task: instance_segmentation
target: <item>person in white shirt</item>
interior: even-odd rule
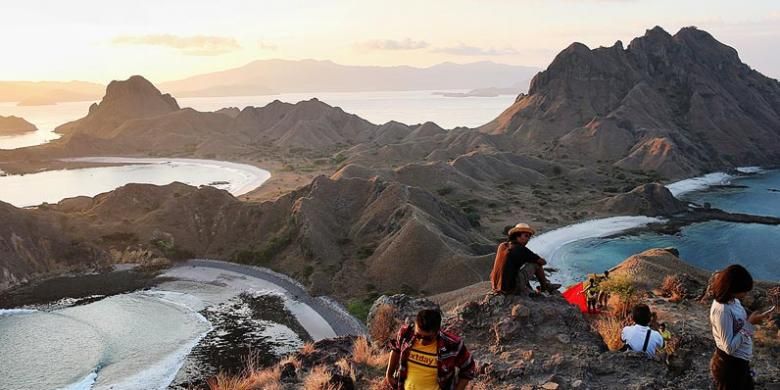
[[[750,390],[754,388],[754,382],[749,363],[752,357],[752,341],[754,329],[754,325],[761,323],[768,315],[755,312],[748,316],[747,312],[740,302],[753,287],[753,278],[743,266],[734,264],[729,266],[714,277],[709,288],[714,299],[710,312],[710,320],[716,349],[710,362],[710,366],[715,388],[719,390],[741,389]]]
[[[624,327],[621,334],[621,339],[632,351],[645,352],[649,358],[655,358],[656,354],[656,350],[664,346],[664,342],[663,338],[659,332],[651,329],[649,325],[651,318],[651,312],[649,307],[644,304],[638,304],[632,310],[632,317],[635,325]]]

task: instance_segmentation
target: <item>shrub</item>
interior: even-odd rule
[[[636,290],[632,280],[628,276],[622,275],[613,275],[607,279],[600,282],[599,287],[604,290],[614,295],[616,295],[622,298],[629,298],[636,294]]]
[[[622,322],[630,316],[632,308],[640,301],[635,287],[632,280],[628,276],[622,275],[614,275],[607,279],[602,281],[599,286],[602,290],[606,291],[616,298],[610,304],[613,317]]]
[[[358,259],[365,259],[371,256],[375,252],[376,248],[376,244],[368,244],[360,247],[357,251],[356,255]]]
[[[352,356],[352,360],[357,364],[363,365],[375,368],[381,368],[385,366],[389,358],[389,352],[382,352],[378,351],[371,346],[366,338],[367,337],[358,337],[353,344]]]
[[[368,314],[373,303],[373,300],[356,298],[353,298],[348,302],[347,307],[348,312],[355,317],[361,321],[365,323],[367,320]]]
[[[377,307],[368,332],[373,344],[376,346],[383,346],[394,337],[399,324],[395,318],[397,311],[392,305],[383,304]]]
[[[478,227],[481,225],[480,222],[481,217],[478,213],[474,212],[467,212],[465,216],[472,227]]]
[[[283,230],[266,241],[262,247],[256,250],[253,248],[246,250],[236,251],[233,255],[233,261],[246,264],[266,265],[277,255],[292,243],[294,234],[294,230],[288,225]]]
[[[441,196],[445,196],[453,192],[455,188],[447,186],[449,187],[444,187],[437,190],[435,191]]]
[[[662,283],[661,288],[667,296],[671,297],[671,301],[681,301],[688,293],[688,292],[681,278],[677,275],[667,275],[664,279]]]

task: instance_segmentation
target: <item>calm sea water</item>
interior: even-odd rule
[[[312,308],[298,299],[305,298],[290,293],[279,285],[244,274],[212,267],[192,265],[176,266],[162,275],[174,279],[149,290],[117,295],[83,305],[56,309],[51,311],[23,309],[0,310],[0,390],[92,389],[137,390],[167,389],[173,381],[188,381],[180,370],[189,360],[188,355],[209,340],[209,351],[221,351],[219,343],[229,342],[228,336],[241,337],[241,341],[259,347],[253,352],[281,356],[291,353],[304,345],[301,337],[285,325],[254,318],[252,309],[244,304],[237,304],[236,298],[245,293],[255,296],[272,294],[283,298],[285,308],[291,312],[312,339],[316,340],[337,335],[328,323]],[[226,327],[222,323],[231,321],[243,326],[234,328]],[[218,323],[212,324],[208,319],[216,319]]]
[[[146,292],[139,292],[110,297],[94,303],[49,312],[35,311],[24,313],[0,313],[0,388],[5,389],[128,389],[164,389],[173,379],[187,354],[211,327],[209,322],[192,308],[186,306],[189,302],[181,299],[181,295]]]
[[[664,247],[676,247],[680,252],[681,258],[694,265],[713,271],[733,263],[740,263],[746,266],[755,277],[767,280],[780,281],[780,227],[757,224],[741,224],[712,221],[688,226],[676,235],[645,234],[612,238],[589,238],[567,244],[557,249],[551,261],[566,275],[579,276],[602,271],[616,265],[629,256],[651,248]],[[681,198],[698,203],[709,202],[714,207],[728,211],[780,217],[780,192],[771,191],[780,188],[780,171],[776,170],[758,175],[731,179],[731,184],[748,187],[742,188],[711,189],[686,193]]]
[[[291,103],[316,98],[330,105],[340,107],[347,112],[355,114],[378,125],[393,120],[409,124],[414,124],[432,121],[445,128],[453,128],[459,126],[477,127],[492,120],[513,103],[515,95],[503,95],[495,97],[467,97],[457,98],[434,95],[432,91],[380,91],[378,92],[346,92],[300,93],[259,96],[237,97],[184,98],[178,99],[180,107],[189,107],[202,111],[213,111],[227,107],[263,106],[275,100]],[[17,136],[0,136],[0,149],[10,149],[36,145],[50,141],[60,136],[52,132],[56,126],[85,116],[92,102],[71,102],[45,106],[17,106],[13,103],[0,103],[0,115],[6,116],[13,115],[22,117],[36,125],[39,131]],[[465,92],[465,90],[448,90],[445,92]]]
[[[146,183],[162,185],[177,181],[195,186],[208,185],[227,190],[235,195],[241,195],[257,187],[270,177],[270,172],[248,165],[218,161],[190,159],[136,158],[112,158],[96,158],[76,159],[97,162],[119,163],[131,165],[48,171],[33,174],[0,176],[0,201],[12,204],[18,207],[36,206],[44,202],[55,203],[65,198],[80,196],[92,196],[109,191],[129,183]]]

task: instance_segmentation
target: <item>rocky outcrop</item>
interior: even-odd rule
[[[367,141],[374,136],[377,126],[353,114],[349,114],[337,107],[332,107],[314,98],[310,100],[292,104],[275,101],[262,108],[247,107],[237,116],[235,127],[255,139],[268,140],[281,147],[299,147],[313,149],[318,149],[339,144],[350,145]]]
[[[13,135],[20,134],[37,130],[36,126],[22,118],[14,116],[10,116],[6,117],[0,115],[0,135]]]
[[[99,103],[94,103],[89,109],[87,116],[78,120],[67,123],[57,127],[54,131],[65,134],[73,134],[78,133],[98,137],[109,138],[113,130],[129,120],[147,118],[172,112],[179,110],[179,106],[174,98],[168,94],[162,94],[152,83],[140,76],[133,76],[123,81],[113,81],[107,86],[105,95]]]
[[[619,167],[631,170],[656,171],[669,178],[678,178],[739,165],[776,164],[780,156],[780,83],[763,75],[740,61],[736,50],[719,42],[709,34],[693,27],[682,28],[674,37],[657,26],[635,39],[625,49],[619,40],[613,47],[592,49],[576,42],[558,55],[548,68],[533,79],[528,95],[521,95],[516,102],[496,119],[480,128],[484,133],[508,134],[535,147],[553,147],[558,155],[566,154],[587,161],[606,160]]]
[[[397,325],[404,324],[414,324],[418,311],[426,309],[441,311],[439,305],[428,299],[422,298],[415,298],[411,296],[403,294],[396,294],[394,295],[383,295],[376,299],[370,308],[366,322],[368,329],[373,329],[387,325],[388,321],[385,317],[388,312],[393,315],[393,321],[388,323],[393,323]],[[397,328],[388,329],[387,335],[397,330]]]
[[[675,198],[667,188],[661,184],[653,183],[639,186],[629,192],[605,199],[599,203],[599,207],[604,211],[612,214],[625,215],[666,216],[683,212],[689,210],[686,203]]]

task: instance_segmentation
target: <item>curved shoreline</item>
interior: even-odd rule
[[[210,167],[214,167],[227,170],[238,173],[247,178],[248,182],[236,188],[229,189],[228,191],[235,196],[243,195],[256,189],[271,177],[271,172],[253,165],[228,161],[203,159],[181,158],[160,158],[138,157],[104,156],[99,157],[86,157],[64,158],[60,161],[118,165],[116,164],[126,164],[130,165],[137,164],[146,165],[167,164],[192,165]]]
[[[313,297],[309,295],[304,286],[287,276],[265,268],[246,265],[211,259],[191,259],[172,268],[172,270],[183,267],[203,267],[232,272],[259,279],[276,286],[293,301],[308,306],[331,327],[335,336],[356,335],[362,335],[366,333],[366,327],[352,316],[341,306],[326,297]]]
[[[584,240],[594,238],[615,237],[649,231],[665,234],[674,234],[683,226],[711,220],[720,220],[737,223],[750,223],[779,224],[780,219],[773,217],[752,216],[747,214],[731,213],[715,209],[696,208],[683,216],[667,219],[642,216],[616,216],[592,220],[564,226],[539,235],[529,242],[528,247],[547,259],[552,267],[561,267],[556,260],[556,255],[564,246]],[[682,180],[665,185],[675,197],[679,198],[683,195],[698,191],[702,191],[715,186],[729,184],[731,180],[739,177],[769,172],[760,167],[736,167],[737,174],[722,172],[714,172],[703,175]],[[578,277],[562,266],[553,278],[563,282],[574,281]]]

